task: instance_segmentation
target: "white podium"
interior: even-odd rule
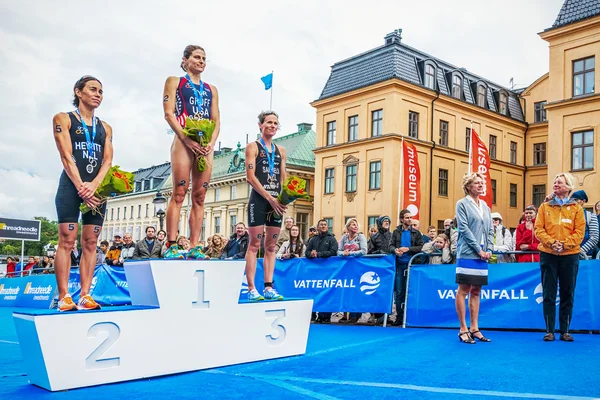
[[[51,391],[55,391],[163,375],[304,354],[306,350],[313,300],[264,301],[255,303],[238,303],[244,270],[244,261],[157,260],[126,262],[125,269],[133,306],[123,307],[108,307],[98,311],[85,311],[59,313],[55,310],[15,311],[13,315],[29,380],[33,384]]]

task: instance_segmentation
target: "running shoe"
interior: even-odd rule
[[[57,307],[59,312],[72,311],[76,311],[79,309],[78,308],[75,303],[74,303],[70,294],[66,294],[63,298],[58,301],[58,305]]]
[[[273,288],[269,288],[264,290],[264,299],[267,300],[282,300],[284,299],[282,295],[281,295]]]
[[[166,250],[163,257],[166,259],[184,259],[186,258],[184,253],[181,253],[177,245],[175,244],[174,244]]]
[[[250,302],[257,301],[262,301],[266,299],[255,289],[248,291],[248,301],[252,301]]]
[[[202,246],[196,246],[196,247],[190,250],[187,254],[187,259],[205,259],[206,257],[202,250]]]
[[[89,294],[84,296],[80,297],[77,307],[80,310],[97,310],[101,309],[101,307]]]

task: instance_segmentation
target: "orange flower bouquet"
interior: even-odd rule
[[[277,198],[278,202],[283,205],[287,205],[293,202],[298,199],[302,198],[310,201],[310,195],[306,191],[306,181],[303,179],[296,176],[289,176],[284,182],[281,192]]]

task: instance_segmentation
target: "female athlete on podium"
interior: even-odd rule
[[[181,67],[186,73],[184,77],[167,77],[164,90],[163,105],[165,118],[169,125],[176,135],[171,147],[171,161],[173,188],[173,193],[166,212],[167,248],[175,244],[178,228],[181,208],[189,187],[191,174],[191,191],[192,206],[189,219],[191,247],[197,247],[204,216],[204,200],[211,176],[215,143],[219,134],[220,122],[217,87],[202,81],[201,76],[206,66],[206,54],[202,47],[195,45],[189,45],[184,49]],[[187,116],[199,119],[209,119],[215,121],[215,129],[208,145],[204,147],[190,138],[185,136],[183,129]],[[206,170],[200,173],[196,167],[196,158],[204,155],[206,159]]]
[[[77,237],[80,206],[84,201],[89,208],[97,207],[101,202],[95,195],[96,190],[111,166],[113,157],[112,136],[112,128],[105,122],[95,117],[95,109],[99,107],[103,98],[103,89],[99,80],[91,76],[84,76],[75,83],[73,104],[76,108],[74,112],[55,114],[53,121],[54,136],[64,169],[61,175],[55,200],[59,226],[59,239],[55,262],[55,271],[59,293],[58,311],[92,310],[101,308],[89,294],[96,263],[96,246],[102,227],[107,203],[101,204],[99,213],[89,212],[82,214],[82,230],[81,234],[82,254],[80,264],[81,295],[77,305],[75,305],[68,291],[71,262],[70,255]]]

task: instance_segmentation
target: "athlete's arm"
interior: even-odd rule
[[[179,80],[179,78],[172,76],[166,79],[163,95],[163,106],[165,119],[170,127],[181,141],[197,155],[201,150],[201,146],[196,142],[185,136],[183,129],[180,125],[175,116],[175,103],[177,87]]]
[[[256,167],[255,162],[258,152],[258,148],[255,142],[254,142],[246,146],[245,154],[246,160],[246,175],[247,181],[257,193],[265,199],[279,215],[284,215],[286,207],[280,204],[277,199],[270,195],[257,178],[255,174],[255,169]]]
[[[215,145],[220,132],[220,113],[218,103],[218,91],[216,87],[212,85],[210,85],[212,93],[212,98],[210,115],[215,123],[215,129],[214,129],[210,143],[202,150],[204,150],[203,154],[207,155],[214,150]]]
[[[73,151],[69,131],[71,127],[70,120],[66,113],[57,113],[53,119],[53,129],[54,137],[61,159],[65,172],[77,189],[81,188],[83,183],[76,165],[73,159]]]

